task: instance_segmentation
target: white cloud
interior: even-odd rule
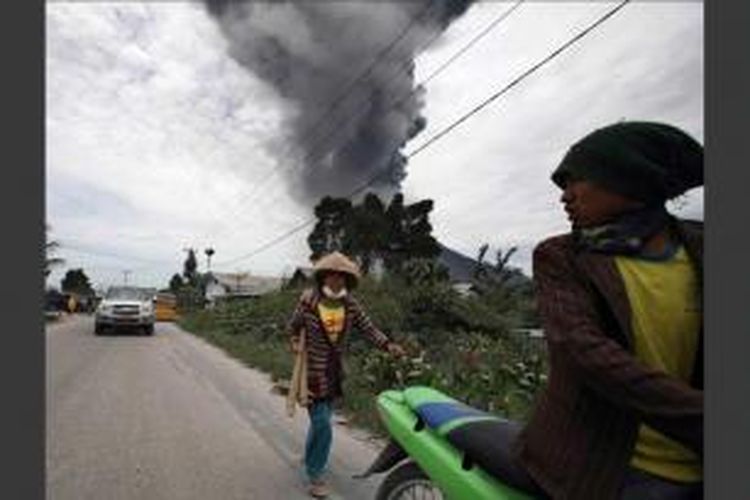
[[[47,141],[48,219],[62,242],[70,240],[107,251],[118,248],[120,254],[160,259],[178,255],[174,268],[156,268],[143,278],[161,278],[179,269],[180,250],[185,246],[217,246],[217,256],[234,254],[286,227],[289,219],[269,217],[266,225],[245,213],[254,207],[246,197],[250,185],[275,167],[276,161],[268,151],[278,136],[283,107],[269,90],[224,55],[225,46],[213,23],[196,4],[124,5],[125,4],[48,4],[47,111]],[[126,200],[127,213],[112,214],[115,200]],[[282,186],[273,186],[264,196],[277,194]],[[286,207],[280,213],[295,216],[294,207]],[[256,233],[237,233],[240,227],[256,229]],[[114,265],[128,266],[128,261],[116,261]]]
[[[483,242],[501,246],[517,245],[524,247],[512,261],[530,271],[530,248],[546,236],[567,230],[567,223],[557,201],[560,194],[548,177],[569,146],[591,130],[623,118],[668,121],[703,139],[703,116],[702,5],[694,4],[635,3],[628,6],[565,53],[542,68],[454,132],[411,161],[405,189],[413,198],[432,197],[438,202],[434,219],[437,234],[472,256]],[[446,73],[429,84],[427,104],[428,129],[414,142],[415,146],[496,91],[604,13],[612,5],[526,3]],[[423,68],[435,68],[478,30],[509,6],[489,3],[475,7],[475,15],[458,22],[449,34],[455,41],[422,58]],[[702,217],[702,196],[691,195],[680,212]]]
[[[84,266],[99,284],[122,279],[122,269],[134,269],[133,280],[162,286],[181,266],[184,246],[216,247],[215,263],[245,254],[310,217],[310,209],[293,203],[276,171],[281,165],[277,152],[285,147],[284,120],[292,110],[280,98],[226,55],[226,44],[215,24],[197,3],[69,3],[47,3],[47,210],[54,237],[72,245],[60,251],[69,263]],[[513,262],[528,269],[531,245],[549,234],[567,230],[548,174],[570,144],[595,127],[623,118],[663,120],[678,124],[702,140],[703,99],[702,5],[693,3],[632,3],[591,35],[410,162],[404,189],[410,199],[430,197],[436,201],[434,224],[438,238],[472,255],[482,242],[522,247]],[[611,6],[607,4],[525,3],[490,35],[428,85],[425,112],[429,126],[409,147],[418,145],[555,48]],[[476,5],[451,28],[442,42],[417,60],[417,79],[429,74],[510,4],[489,2]],[[303,262],[307,254],[304,230],[275,248],[229,267],[277,274]],[[702,218],[702,189],[684,200],[680,213]],[[60,271],[50,278],[59,283]]]

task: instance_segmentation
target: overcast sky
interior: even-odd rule
[[[130,283],[164,287],[172,274],[180,271],[187,246],[198,249],[201,268],[205,268],[204,248],[215,248],[214,269],[279,276],[307,263],[306,230],[251,258],[227,264],[310,218],[312,209],[289,198],[275,152],[284,147],[284,118],[295,110],[258,78],[234,63],[218,27],[198,2],[114,3],[47,2],[46,116],[46,207],[51,239],[60,240],[66,264],[51,275],[48,283],[58,285],[65,269],[82,266],[97,286],[123,282],[123,270],[131,270]],[[452,132],[411,159],[403,189],[408,200],[433,198],[435,237],[448,246],[472,256],[485,241],[496,247],[520,246],[512,262],[530,272],[530,252],[537,241],[568,228],[549,174],[570,144],[594,129],[621,119],[658,120],[676,124],[703,142],[703,4],[695,2],[630,4],[595,31]],[[613,6],[605,3],[526,2],[478,44],[427,85],[424,113],[428,127],[405,148],[407,153],[533,65]],[[486,1],[475,5],[448,29],[441,41],[417,59],[417,81],[425,78],[512,4]],[[703,191],[699,188],[669,208],[682,216],[703,219]]]

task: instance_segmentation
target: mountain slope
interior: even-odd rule
[[[477,264],[476,260],[447,247],[444,245],[440,244],[441,252],[437,259],[439,263],[445,266],[448,270],[451,281],[458,282],[467,282],[471,281]]]

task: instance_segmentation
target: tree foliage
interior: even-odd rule
[[[376,194],[369,193],[360,205],[353,207],[351,214],[351,220],[348,227],[351,231],[349,238],[349,254],[357,256],[364,274],[368,273],[376,261],[382,257],[388,242],[388,225],[386,217],[386,207]]]
[[[54,256],[54,251],[58,249],[60,246],[59,242],[53,240],[49,240],[47,233],[47,238],[45,242],[45,256],[44,273],[45,277],[49,276],[54,266],[60,265],[64,263],[64,259]],[[49,231],[49,226],[46,226],[46,231]]]
[[[412,259],[435,259],[440,253],[440,248],[438,242],[432,235],[432,226],[429,221],[429,215],[434,207],[434,202],[430,200],[423,200],[410,205],[405,205],[403,195],[399,193],[392,199],[385,216],[388,222],[387,249],[385,256],[385,264],[387,269],[394,272],[401,271],[404,264]]]
[[[197,265],[197,261],[194,249],[190,248],[188,251],[188,255],[184,263],[183,268],[183,275],[187,281],[190,286],[196,286],[198,281]]]
[[[61,281],[61,288],[63,292],[72,292],[84,295],[93,295],[94,291],[87,276],[82,268],[77,269],[69,269]]]
[[[517,252],[517,246],[510,247],[505,253],[500,247],[496,252],[494,264],[485,261],[486,255],[489,249],[489,244],[484,243],[479,250],[477,260],[477,264],[474,274],[476,290],[480,293],[484,293],[493,288],[499,287],[506,283],[511,277],[515,275],[515,268],[511,268],[508,263],[513,254]]]
[[[429,221],[429,215],[434,205],[432,200],[423,200],[410,205],[406,205],[402,194],[395,195],[387,207],[375,193],[368,193],[359,205],[353,205],[348,199],[324,197],[315,208],[315,215],[318,220],[308,239],[312,261],[332,251],[341,251],[355,258],[365,274],[372,270],[375,263],[381,261],[388,271],[400,271],[405,262],[416,259],[434,259],[440,254],[440,247],[432,234],[432,227]]]
[[[482,302],[492,309],[500,313],[517,315],[521,323],[528,325],[534,325],[538,323],[535,305],[533,299],[534,293],[532,280],[524,274],[522,270],[509,264],[510,259],[517,251],[517,247],[513,246],[506,251],[500,248],[496,251],[494,264],[485,260],[489,248],[489,244],[484,244],[479,249],[472,287]]]
[[[348,252],[350,246],[351,228],[349,227],[352,219],[352,204],[348,199],[325,196],[318,204],[313,211],[318,221],[308,237],[308,243],[312,252],[311,259],[315,260],[328,253],[335,251]]]
[[[356,293],[374,324],[406,349],[408,355],[399,360],[379,351],[362,335],[352,335],[347,338],[345,409],[354,414],[354,421],[378,422],[373,404],[376,395],[384,390],[414,385],[427,385],[443,391],[485,411],[497,412],[509,418],[524,419],[537,390],[545,383],[546,360],[542,342],[516,331],[526,326],[518,311],[501,312],[492,307],[483,296],[459,294],[448,282],[433,278],[437,272],[430,261],[410,260],[404,263],[404,273],[385,275],[380,281],[368,276],[362,279]],[[228,349],[236,356],[261,369],[270,371],[273,377],[288,379],[292,370],[292,359],[288,354],[287,323],[298,299],[299,291],[290,289],[268,294],[250,303],[223,304],[210,311],[199,311],[186,317],[192,330]]]
[[[173,293],[177,293],[183,287],[184,283],[182,278],[180,274],[175,273],[170,280],[169,285],[169,290]]]

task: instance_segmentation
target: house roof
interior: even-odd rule
[[[281,285],[281,279],[274,277],[255,276],[249,273],[212,273],[213,282],[217,283],[223,287],[229,293],[239,295],[258,295],[268,293],[279,289]]]

